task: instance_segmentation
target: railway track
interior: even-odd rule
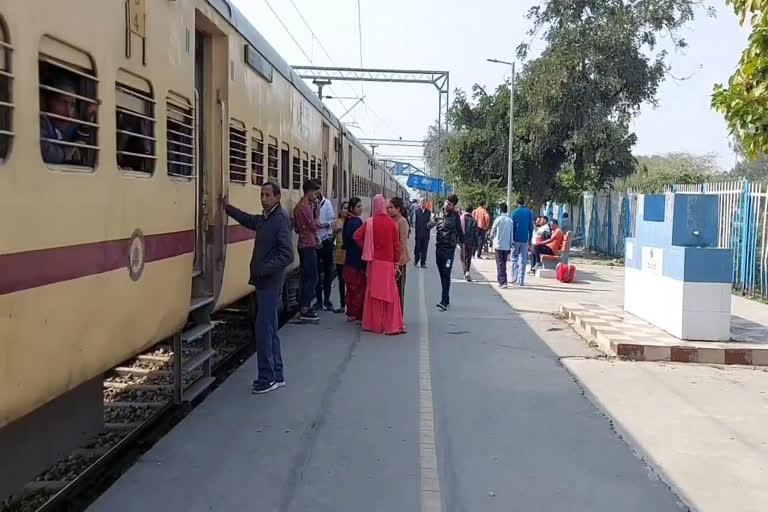
[[[145,451],[185,416],[207,393],[200,396],[191,404],[176,406],[173,402],[173,354],[171,340],[166,340],[108,372],[104,380],[104,427],[101,433],[80,448],[41,473],[18,494],[0,502],[0,512],[45,512],[82,510],[124,472]],[[215,314],[212,340],[214,373],[217,379],[211,391],[253,353],[247,300]],[[189,369],[182,376],[185,385],[198,380],[203,370],[194,361],[205,358],[203,341],[186,343],[183,348],[183,366]],[[289,315],[282,315],[281,326],[288,320]]]

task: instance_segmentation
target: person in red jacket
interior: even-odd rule
[[[365,296],[362,325],[363,330],[377,333],[396,334],[404,332],[404,327],[399,295],[394,274],[399,263],[401,250],[399,232],[396,224],[387,213],[387,202],[380,193],[373,198],[373,216],[354,233],[354,240],[363,250],[363,259],[366,263],[367,286]]]

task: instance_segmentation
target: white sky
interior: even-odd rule
[[[477,82],[492,90],[509,75],[509,67],[485,62],[486,58],[512,60],[518,43],[529,40],[526,32],[530,25],[524,15],[534,1],[486,0],[359,0],[362,14],[362,63],[364,67],[411,69],[449,70],[451,93],[458,87],[468,90]],[[659,108],[645,106],[635,124],[638,140],[635,155],[683,151],[698,153],[716,152],[724,169],[732,166],[735,158],[728,145],[728,133],[722,116],[709,108],[713,84],[727,82],[746,43],[748,31],[739,27],[737,17],[721,2],[717,2],[718,17],[708,19],[702,10],[697,19],[683,34],[690,44],[685,53],[671,53],[668,61],[674,76],[691,78],[679,82],[670,78],[659,88]],[[292,65],[360,66],[357,0],[230,0],[242,11],[280,54]],[[366,99],[343,119],[346,124],[355,123],[361,128],[352,130],[359,137],[421,139],[437,116],[437,90],[429,85],[338,82],[323,92],[331,95],[360,97],[363,90]],[[379,148],[376,155],[421,155],[420,148]],[[325,100],[336,116],[343,114],[356,100]],[[297,45],[273,13],[271,6],[297,41]],[[321,45],[329,52],[331,59],[321,50]],[[299,10],[311,29],[301,20]]]

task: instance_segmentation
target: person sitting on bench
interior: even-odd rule
[[[550,221],[551,233],[549,238],[538,244],[534,245],[532,250],[533,256],[531,271],[534,272],[541,267],[541,255],[558,255],[562,248],[563,244],[564,235],[558,224],[558,221],[554,220]]]

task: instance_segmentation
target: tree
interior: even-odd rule
[[[645,102],[655,104],[657,90],[666,73],[666,52],[657,48],[657,34],[661,32],[670,35],[675,47],[686,47],[685,40],[677,37],[677,31],[693,19],[698,0],[550,0],[543,6],[535,6],[528,12],[533,24],[531,36],[543,31],[547,46],[539,60],[549,61],[545,67],[549,79],[534,93],[540,97],[537,108],[565,125],[567,147],[576,181],[586,188],[599,186],[616,176],[626,175],[632,172],[631,148],[636,141],[629,129],[630,123]],[[521,45],[517,51],[523,59],[528,55],[528,45]]]
[[[737,69],[730,78],[726,88],[719,84],[715,85],[712,100],[713,108],[723,113],[732,135],[739,139],[747,155],[753,159],[759,152],[768,153],[768,2],[764,0],[726,0],[726,3],[732,6],[736,14],[740,16],[740,25],[750,18],[752,29],[747,48],[743,52]]]
[[[741,142],[737,139],[731,145],[732,149],[740,158],[729,174],[730,177],[758,182],[764,182],[768,181],[768,155],[759,150],[752,159],[748,156]]]
[[[654,103],[658,86],[666,75],[665,52],[656,50],[656,35],[660,32],[671,35],[677,46],[684,47],[685,41],[676,37],[677,30],[693,18],[696,0],[548,0],[543,7],[532,8],[528,16],[533,22],[532,35],[542,32],[547,45],[541,56],[526,63],[515,85],[515,109],[513,186],[538,205],[551,198],[573,197],[577,190],[598,189],[614,179],[634,173],[635,165],[631,150],[637,139],[630,129],[630,123],[644,102]],[[492,94],[476,84],[469,99],[464,91],[458,91],[448,117],[455,132],[443,148],[449,175],[464,183],[495,188],[504,187],[506,182],[510,96],[507,84],[502,84]],[[518,49],[522,58],[527,57],[528,47],[523,45]]]
[[[636,169],[633,174],[614,183],[614,188],[621,190],[633,189],[643,193],[661,193],[673,184],[697,184],[712,180],[721,170],[717,162],[717,155],[713,153],[701,155],[679,152],[647,156],[637,156],[636,161]]]
[[[439,133],[437,123],[434,123],[428,127],[427,134],[424,140],[425,144],[423,152],[427,169],[432,173],[436,173],[438,166],[438,147],[442,147],[451,136],[451,132],[442,131],[441,143],[438,145]]]

